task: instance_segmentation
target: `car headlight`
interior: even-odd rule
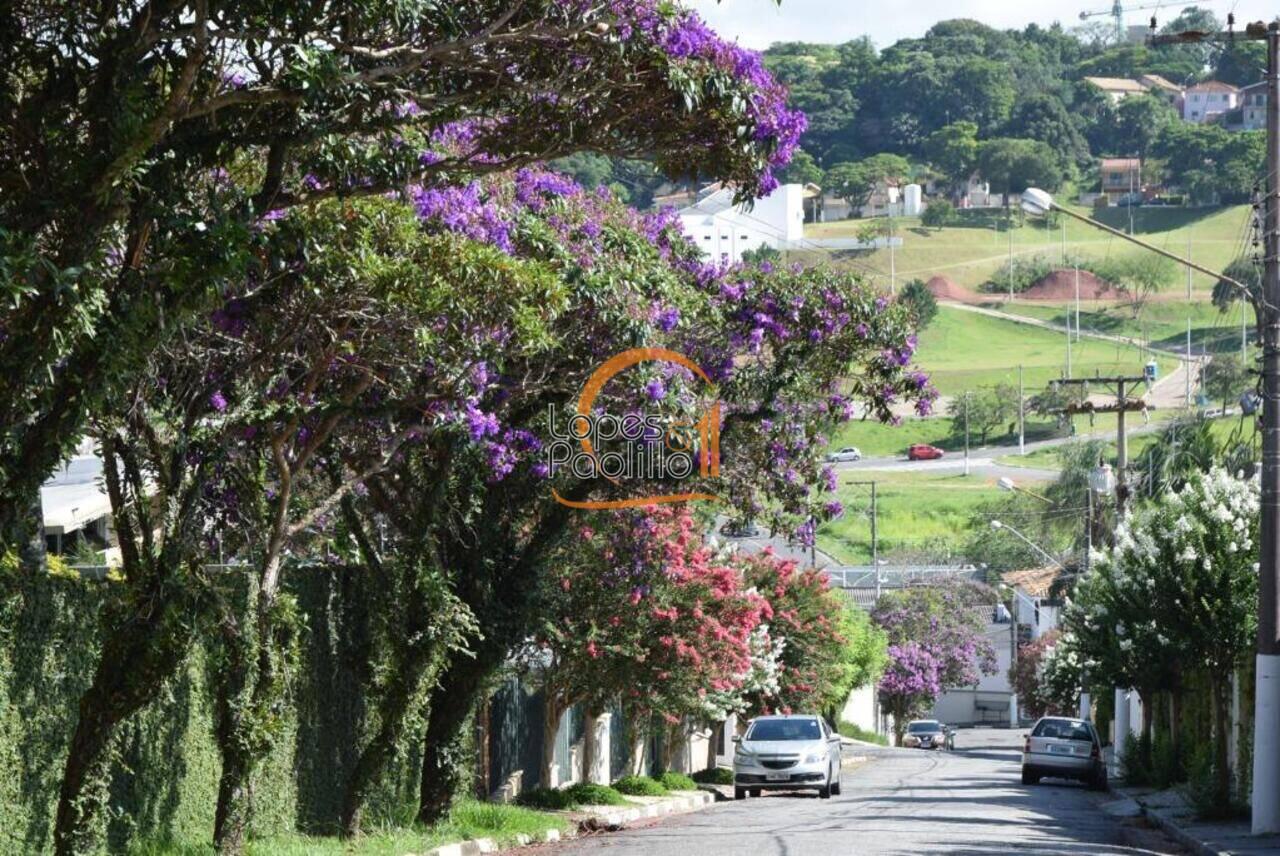
[[[824,758],[823,754],[815,752],[808,755],[805,759],[805,764],[812,764],[821,762]]]
[[[737,749],[734,755],[734,759],[735,763],[749,764],[755,762],[755,757],[753,753]]]

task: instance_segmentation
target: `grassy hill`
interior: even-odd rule
[[[935,230],[922,227],[917,217],[895,219],[895,234],[903,239],[903,246],[894,251],[898,284],[942,273],[959,284],[975,290],[1008,260],[1011,242],[1015,258],[1031,256],[1061,257],[1063,230],[1031,218],[1009,230],[998,212],[966,212],[964,224]],[[1219,271],[1239,254],[1246,232],[1248,205],[1217,208],[1189,209],[1138,208],[1134,210],[1134,235],[1184,256],[1189,250],[1192,260]],[[1066,217],[1066,248],[1068,255],[1095,258],[1130,256],[1150,252]],[[799,261],[827,258],[836,264],[877,272],[887,286],[891,255],[888,249],[866,252],[811,250],[792,253]],[[806,239],[855,237],[868,221],[855,219],[805,225]],[[1128,228],[1128,210],[1109,209],[1098,212],[1076,209],[1113,227]],[[1210,277],[1197,273],[1192,276],[1193,294],[1206,299],[1214,284]],[[1185,280],[1180,273],[1176,291],[1185,294]]]

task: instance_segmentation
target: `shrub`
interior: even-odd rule
[[[888,746],[888,739],[886,735],[867,730],[851,722],[841,720],[838,724],[838,733],[842,736],[884,746]]]
[[[1161,789],[1169,787],[1183,780],[1183,770],[1170,735],[1163,731],[1158,731],[1154,738],[1151,749],[1151,759],[1150,772],[1152,785]]]
[[[693,781],[699,783],[719,785],[733,785],[733,773],[732,769],[724,767],[717,767],[696,772],[692,776]]]
[[[664,784],[648,776],[629,775],[615,781],[611,787],[622,794],[636,796],[648,796],[652,797],[666,795],[667,789]]]
[[[1248,808],[1237,800],[1224,804],[1218,801],[1215,794],[1215,770],[1213,744],[1210,740],[1197,743],[1187,764],[1188,779],[1183,791],[1198,817],[1203,820],[1223,820],[1238,817],[1248,817]]]
[[[585,805],[626,805],[627,801],[622,793],[609,786],[583,782],[561,789],[539,788],[528,791],[519,795],[517,803],[527,807],[545,810],[570,810]]]
[[[697,784],[692,777],[672,771],[668,771],[663,773],[660,779],[662,786],[669,790],[697,790]]]
[[[917,331],[927,328],[937,314],[938,309],[936,297],[929,291],[925,282],[919,279],[914,279],[903,288],[898,296],[898,301],[907,307]]]
[[[947,200],[943,198],[932,199],[921,216],[921,224],[926,227],[940,228],[949,224],[955,217],[955,210],[953,205]]]
[[[1123,749],[1123,769],[1125,782],[1130,785],[1148,785],[1153,781],[1151,758],[1152,754],[1150,740],[1144,735],[1140,737],[1131,732],[1126,737]]]

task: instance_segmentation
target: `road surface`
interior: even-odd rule
[[[994,854],[1070,854],[1074,856],[1102,856],[1106,854],[1183,853],[1160,834],[1104,812],[1099,807],[1117,797],[1088,791],[1078,784],[1047,780],[1039,786],[1021,786],[1018,762],[1022,730],[961,729],[955,753],[873,748],[871,762],[843,774],[841,795],[823,801],[808,795],[778,795],[718,804],[700,812],[665,819],[646,826],[539,848],[536,852],[550,856],[716,856],[734,854],[754,856],[895,856],[910,854],[945,854],[949,856],[990,856]]]

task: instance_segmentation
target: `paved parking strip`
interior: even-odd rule
[[[1101,811],[1101,806],[1115,797],[1088,791],[1079,784],[1047,780],[1039,786],[1022,786],[1019,777],[1020,730],[964,729],[958,733],[957,750],[951,753],[893,749],[869,751],[871,762],[844,774],[841,795],[824,801],[810,795],[775,795],[718,805],[706,811],[639,828],[538,848],[538,854],[607,854],[619,856],[702,856],[707,853],[794,856],[897,856],[901,854],[947,854],[951,856],[988,856],[992,854],[1069,854],[1073,856],[1107,856],[1111,854],[1178,854],[1183,852],[1162,835]]]

